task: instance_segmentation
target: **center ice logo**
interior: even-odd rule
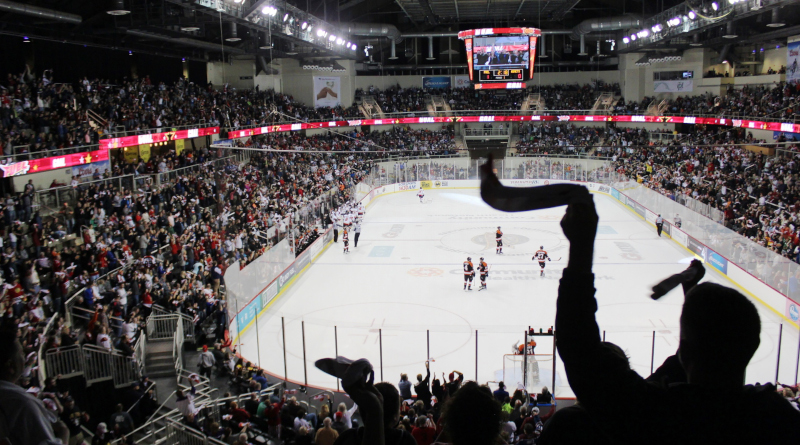
[[[472,237],[471,241],[476,244],[482,246],[482,250],[487,249],[494,249],[496,245],[494,232],[488,232]],[[530,241],[530,239],[524,236],[520,235],[504,233],[503,236],[503,242],[506,248],[513,248],[518,245],[526,243]]]
[[[419,268],[412,269],[407,272],[410,275],[420,277],[431,277],[438,276],[443,274],[443,270],[437,268],[427,267],[421,267]]]

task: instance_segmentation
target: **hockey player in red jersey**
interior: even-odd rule
[[[480,274],[480,281],[481,286],[478,291],[487,289],[486,283],[486,279],[488,276],[489,270],[488,266],[483,257],[481,257],[478,266],[478,270]]]
[[[544,276],[545,260],[551,261],[551,259],[546,252],[543,247],[544,246],[540,246],[540,250],[536,251],[532,259],[538,261],[541,268],[540,276]]]
[[[468,257],[466,261],[463,263],[464,277],[464,290],[472,290],[471,287],[475,272],[472,261],[471,262],[471,257]]]
[[[503,244],[502,239],[503,233],[500,226],[497,227],[496,236],[496,254],[503,254]]]
[[[349,252],[349,238],[348,229],[344,227],[343,232],[343,237],[342,235],[343,243],[343,253],[348,254]]]

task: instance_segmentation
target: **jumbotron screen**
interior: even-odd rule
[[[458,35],[460,39],[465,41],[470,79],[477,89],[520,89],[525,87],[525,82],[533,77],[536,52],[536,43],[541,31],[535,28],[485,28],[480,29],[461,31]]]

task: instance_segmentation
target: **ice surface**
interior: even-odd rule
[[[424,360],[432,358],[431,369],[439,378],[457,369],[469,379],[483,382],[496,381],[502,373],[503,355],[511,353],[513,344],[522,341],[527,326],[545,330],[554,324],[558,280],[566,264],[568,245],[559,226],[564,207],[514,214],[492,210],[480,200],[477,190],[427,190],[425,205],[412,192],[391,194],[377,199],[367,210],[359,245],[344,256],[341,243],[333,244],[241,338],[243,356],[282,378],[285,366],[290,380],[336,389],[336,380],[313,367],[314,360],[339,354],[353,359],[368,358],[376,368],[376,378],[396,383],[401,373],[408,373],[414,381],[417,373],[424,373]],[[623,347],[638,374],[649,375],[652,363],[656,368],[677,349],[682,292],[679,287],[658,301],[649,299],[650,287],[667,276],[684,270],[690,253],[665,237],[658,238],[655,229],[609,196],[594,195],[600,220],[595,250],[595,283],[599,308],[596,318],[606,340]],[[763,321],[761,345],[748,368],[747,383],[775,381],[779,331],[782,318],[760,303],[756,303]],[[794,383],[799,331],[786,323],[783,332],[779,381]],[[477,279],[471,292],[463,291],[462,263],[470,255],[475,263],[483,255],[491,268],[487,291],[478,291]],[[539,266],[530,258],[542,244],[554,260],[547,264],[545,278],[539,278]],[[561,361],[556,361],[557,397],[572,397]],[[504,233],[505,255],[495,255],[494,232],[499,225]],[[539,338],[536,353],[552,353],[552,338]],[[705,280],[732,286],[726,278],[709,268]],[[286,364],[281,333],[282,317],[286,332]],[[303,349],[303,325],[305,330],[305,368]],[[517,382],[505,382],[514,389]]]

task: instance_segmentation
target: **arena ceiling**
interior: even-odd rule
[[[319,58],[364,60],[364,52],[350,45],[371,43],[388,52],[389,37],[399,42],[405,37],[447,37],[462,29],[505,26],[534,26],[560,34],[558,45],[566,45],[582,36],[595,40],[622,39],[624,30],[609,25],[612,19],[627,18],[648,27],[664,22],[675,11],[688,8],[711,15],[712,0],[320,0],[0,0],[0,34],[19,36],[201,60],[220,60],[222,56],[263,55],[265,64],[272,58],[292,57],[300,59]],[[671,29],[638,41],[635,45],[616,45],[615,52],[687,49],[698,44],[720,49],[726,45],[755,45],[785,42],[787,36],[800,34],[799,0],[736,0],[736,7],[709,22],[700,20],[685,29]],[[437,42],[436,54],[462,49],[456,42]],[[731,40],[727,26],[735,26],[736,37]],[[776,13],[785,26],[774,28]],[[732,0],[717,0],[725,8]]]

